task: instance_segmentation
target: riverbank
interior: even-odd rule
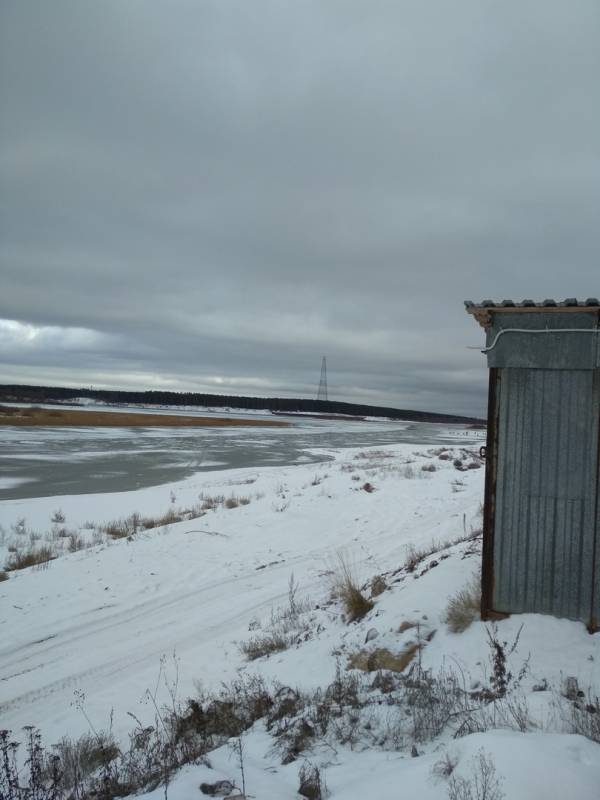
[[[277,420],[244,419],[227,417],[206,417],[126,412],[49,409],[38,407],[16,407],[0,406],[0,425],[19,426],[38,426],[91,427],[198,427],[251,426],[288,427],[290,423]]]

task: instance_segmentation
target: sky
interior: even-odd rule
[[[2,0],[0,7],[0,382],[309,397],[316,397],[322,355],[327,355],[329,399],[482,416],[486,407],[487,379],[482,330],[464,310],[463,300],[586,297],[600,296],[600,4],[595,0],[471,0],[357,1],[353,0]]]

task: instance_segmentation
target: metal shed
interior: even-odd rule
[[[600,335],[600,303],[594,297],[582,302],[576,300],[533,302],[465,302],[466,308],[486,330],[487,340],[485,349],[489,370],[488,428],[487,432],[482,575],[482,618],[509,613],[536,612],[580,620],[596,631],[600,620]]]

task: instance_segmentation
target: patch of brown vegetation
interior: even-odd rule
[[[398,629],[398,633],[402,633],[417,626],[417,623],[412,621],[405,620],[401,624]]]
[[[387,588],[387,584],[384,578],[380,575],[375,575],[371,580],[371,586],[370,584],[371,594],[371,598],[376,597],[382,594]]]
[[[411,662],[420,648],[419,644],[415,643],[410,645],[403,651],[399,654],[394,654],[386,648],[380,648],[372,651],[364,650],[359,651],[351,655],[348,660],[348,668],[357,669],[366,672],[372,672],[382,670],[386,670],[398,673],[402,672]]]
[[[221,426],[263,426],[288,427],[289,423],[271,420],[189,416],[181,416],[149,413],[75,410],[69,409],[62,410],[33,407],[19,408],[0,406],[0,425],[21,426],[57,426],[80,427],[168,427]]]
[[[43,546],[39,548],[32,548],[26,551],[17,551],[11,554],[8,561],[4,567],[4,571],[15,571],[34,566],[45,565],[56,557],[55,551],[50,546]]]
[[[451,632],[456,633],[461,633],[469,627],[471,623],[480,617],[481,591],[481,584],[478,576],[473,576],[470,582],[449,599],[444,618]]]

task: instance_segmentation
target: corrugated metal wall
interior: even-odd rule
[[[593,616],[600,619],[600,592],[592,593],[595,557],[600,559],[600,547],[595,548],[596,529],[600,530],[600,511],[596,501],[598,489],[598,428],[600,413],[600,382],[598,369],[524,369],[507,367],[498,370],[495,390],[496,440],[495,482],[496,486],[493,531],[492,607],[494,611],[550,613],[590,622]]]

